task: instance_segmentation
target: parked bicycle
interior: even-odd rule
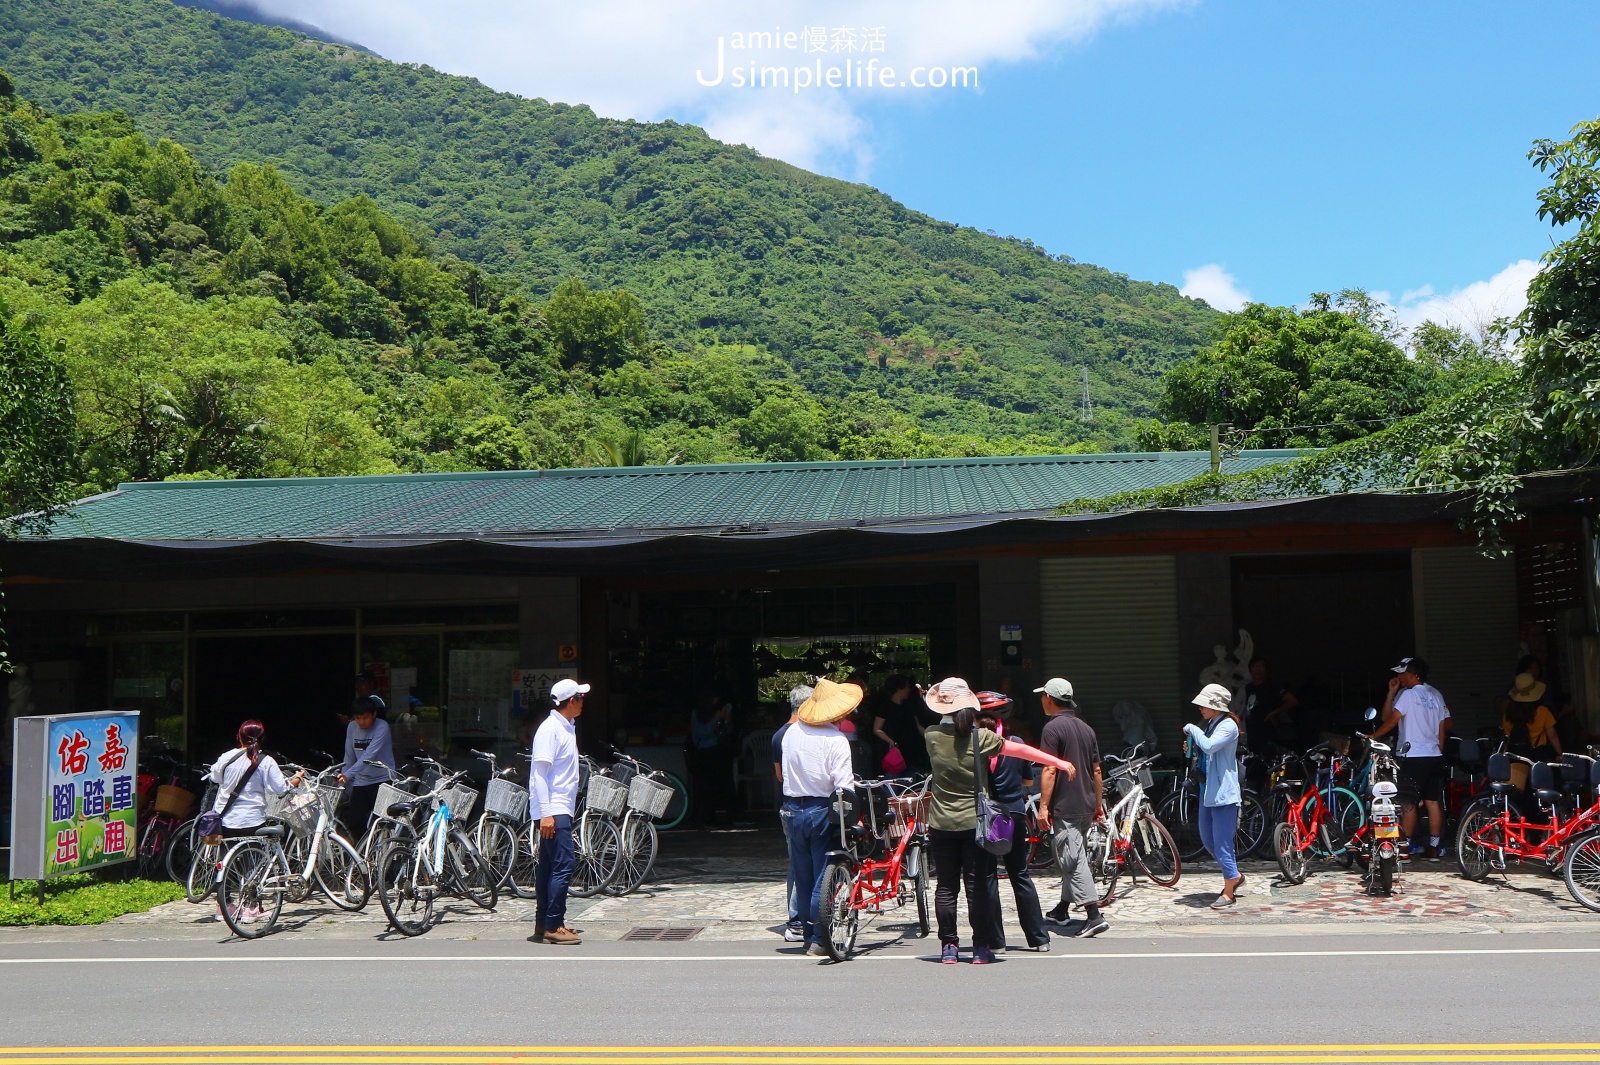
[[[1458,867],[1465,878],[1480,882],[1492,872],[1508,873],[1513,863],[1543,864],[1550,872],[1567,867],[1568,851],[1582,838],[1600,829],[1600,802],[1587,801],[1590,790],[1600,783],[1600,772],[1594,759],[1576,754],[1561,763],[1540,762],[1500,750],[1487,759],[1488,792],[1463,811],[1456,841]],[[1592,848],[1586,845],[1568,886],[1577,902],[1599,910],[1585,898],[1589,896],[1587,866]],[[1513,762],[1528,765],[1528,796],[1522,799],[1512,779]],[[1525,814],[1523,805],[1531,799],[1533,810]]]
[[[612,753],[616,761],[610,772],[620,781],[627,784],[626,812],[618,829],[619,847],[617,872],[605,890],[610,894],[620,896],[634,892],[649,875],[657,855],[659,839],[655,821],[666,813],[675,795],[668,773],[659,771],[613,747]]]
[[[488,763],[490,772],[484,795],[484,810],[473,826],[472,835],[477,847],[493,870],[498,888],[508,888],[520,898],[533,898],[538,849],[537,842],[529,834],[530,803],[528,790],[511,779],[518,774],[514,768],[500,769],[495,755],[473,749],[472,754]]]
[[[1106,814],[1091,824],[1085,836],[1086,856],[1099,892],[1098,905],[1107,907],[1112,901],[1118,880],[1125,871],[1136,879],[1140,873],[1159,886],[1173,888],[1181,877],[1181,857],[1170,833],[1153,812],[1147,791],[1154,784],[1151,768],[1160,755],[1137,757],[1141,744],[1127,761],[1106,755],[1101,764],[1110,770],[1104,775]]]
[[[173,749],[164,744],[141,757],[141,782],[150,777],[153,797],[142,813],[136,852],[136,867],[139,876],[152,880],[168,869],[169,846],[183,824],[195,814],[195,804],[201,789],[199,772],[176,757]]]
[[[466,772],[451,772],[443,765],[425,757],[415,760],[437,774],[436,782],[426,794],[395,803],[383,812],[397,823],[384,846],[376,870],[376,887],[385,913],[392,928],[406,936],[424,935],[435,923],[435,905],[443,895],[454,894],[492,911],[499,897],[495,874],[466,831],[466,821],[455,817],[453,810],[472,811],[479,794],[463,782],[469,778]]]
[[[839,830],[839,849],[829,851],[822,875],[819,938],[831,959],[840,962],[851,959],[863,915],[881,914],[886,903],[899,907],[915,902],[918,934],[925,937],[931,930],[926,825],[931,802],[930,777],[913,784],[901,779],[855,781],[853,795],[837,792],[831,807]]]
[[[1312,860],[1332,858],[1348,869],[1355,859],[1347,844],[1366,821],[1365,805],[1357,794],[1337,782],[1341,772],[1341,757],[1325,742],[1309,750],[1303,758],[1286,754],[1271,776],[1274,793],[1287,801],[1284,818],[1274,829],[1274,852],[1285,879],[1299,885],[1307,878]]]
[[[259,938],[274,930],[285,900],[298,903],[307,900],[315,887],[338,908],[352,912],[363,908],[371,895],[371,871],[353,844],[335,829],[334,814],[342,793],[336,765],[314,776],[311,780],[277,798],[274,813],[281,823],[264,825],[253,835],[239,838],[230,844],[218,867],[216,886],[220,911],[231,932],[243,939]],[[310,776],[310,770],[285,762],[284,767]]]
[[[627,807],[628,787],[608,771],[586,756],[580,756],[580,784],[572,826],[575,867],[568,890],[569,895],[582,898],[592,897],[606,890],[618,874],[621,843],[616,823]]]
[[[1187,752],[1171,789],[1159,802],[1156,808],[1156,817],[1170,832],[1182,861],[1195,862],[1206,854],[1199,828],[1202,782],[1197,770],[1198,756],[1197,752]],[[1268,811],[1252,788],[1241,786],[1241,800],[1235,836],[1235,854],[1240,860],[1255,852],[1268,836]],[[1241,756],[1240,780],[1247,778],[1246,765],[1251,756],[1247,753]]]

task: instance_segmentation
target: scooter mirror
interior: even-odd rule
[[[1367,722],[1375,722],[1378,718],[1378,711],[1374,708],[1369,707],[1365,712],[1364,717]]]
[[[1408,741],[1400,744],[1396,752],[1401,757],[1406,757],[1411,745]]]

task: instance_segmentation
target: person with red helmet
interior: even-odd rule
[[[1028,868],[1029,851],[1025,811],[1027,796],[1033,775],[1032,764],[1019,757],[1003,754],[991,758],[988,784],[990,797],[1012,818],[1012,848],[1000,860],[1004,864],[1014,895],[1018,917],[1028,949],[1037,952],[1049,952],[1051,936],[1045,927],[1039,895]],[[984,691],[976,693],[979,703],[977,727],[1005,736],[1004,722],[1013,708],[1012,698],[999,692]],[[1011,949],[1006,944],[997,876],[989,876],[988,885],[992,897],[988,912],[992,922],[992,937],[997,949]]]

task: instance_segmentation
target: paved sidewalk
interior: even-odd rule
[[[1497,932],[1570,929],[1585,924],[1600,928],[1600,916],[1575,903],[1558,877],[1526,868],[1476,884],[1460,878],[1452,861],[1413,862],[1402,871],[1394,898],[1368,898],[1357,875],[1327,863],[1316,865],[1304,885],[1288,885],[1272,862],[1252,861],[1243,865],[1248,879],[1235,909],[1211,911],[1221,878],[1211,863],[1188,865],[1175,889],[1162,889],[1142,880],[1119,882],[1116,900],[1105,910],[1115,936],[1136,934],[1142,937],[1307,933]],[[614,941],[639,928],[693,928],[696,941],[779,941],[785,909],[781,842],[772,831],[665,834],[655,876],[634,896],[571,901],[569,921],[593,941]],[[212,904],[198,907],[179,901],[119,919],[97,930],[106,939],[212,939],[228,935]],[[429,934],[458,939],[519,939],[531,933],[533,903],[507,897],[491,913],[457,901],[445,906],[442,923]],[[310,904],[285,906],[283,928],[288,933],[331,939],[392,936],[376,898],[362,913],[346,914],[314,899]],[[862,930],[863,945],[872,946],[916,936],[914,909],[907,905],[870,919]],[[1002,881],[1001,892],[1011,942],[1021,943],[1010,886]],[[1059,876],[1036,877],[1045,909],[1058,898]],[[0,939],[55,937],[53,929],[5,929]],[[61,936],[86,934],[88,930],[59,930]],[[689,851],[705,857],[674,857]]]

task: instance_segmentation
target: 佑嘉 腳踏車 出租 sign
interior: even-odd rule
[[[138,713],[109,712],[17,718],[14,737],[13,844],[12,875],[46,879],[131,859],[137,852],[137,779]]]

